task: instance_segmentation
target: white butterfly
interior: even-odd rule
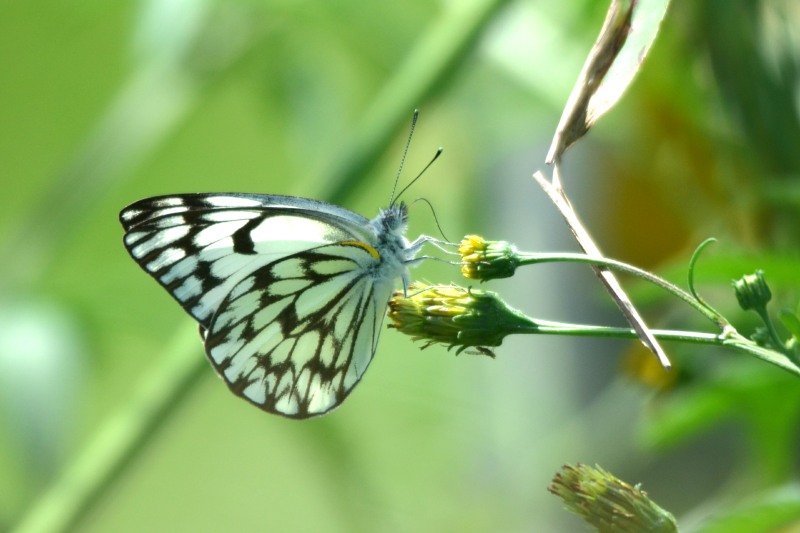
[[[408,287],[408,271],[424,242],[435,240],[423,235],[411,243],[403,236],[407,225],[407,206],[394,202],[371,220],[338,206],[304,198],[272,195],[210,193],[153,197],[138,201],[120,212],[126,248],[137,263],[157,280],[200,324],[207,357],[231,391],[264,410],[296,419],[324,414],[339,405],[363,376],[375,352],[386,307],[397,277]]]

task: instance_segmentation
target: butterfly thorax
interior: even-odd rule
[[[381,257],[381,262],[376,273],[376,277],[387,278],[393,278],[403,275],[409,261],[413,259],[414,252],[411,248],[409,242],[404,235],[407,227],[408,211],[406,204],[402,203],[391,204],[387,209],[382,209],[376,217],[370,221],[371,230],[375,236],[375,247]]]

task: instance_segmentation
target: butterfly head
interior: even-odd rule
[[[408,221],[408,207],[404,202],[392,203],[388,208],[381,210],[378,216],[372,222],[378,225],[375,229],[380,233],[398,233],[403,234],[406,229]]]

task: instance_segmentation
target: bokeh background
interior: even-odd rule
[[[405,197],[426,197],[450,240],[471,232],[509,240],[530,251],[575,251],[570,233],[530,176],[540,168],[563,106],[604,17],[605,2],[489,1],[319,2],[179,0],[0,2],[0,468],[0,531],[78,506],[70,487],[49,491],[59,479],[92,479],[119,442],[130,442],[137,418],[173,388],[181,391],[148,427],[119,472],[72,521],[52,521],[80,532],[175,531],[573,531],[582,527],[545,488],[562,463],[595,463],[636,484],[688,525],[774,487],[790,486],[797,473],[799,389],[789,374],[731,352],[667,345],[678,369],[668,376],[631,370],[649,361],[635,342],[537,337],[511,338],[490,358],[421,347],[393,331],[385,331],[369,373],[341,408],[327,416],[302,423],[267,415],[231,395],[206,363],[193,321],[125,253],[117,212],[141,197],[178,192],[237,191],[289,194],[333,201],[372,218],[388,201],[414,107],[422,111],[401,182],[413,178],[441,145],[446,152]],[[736,311],[729,280],[763,267],[781,306],[797,307],[800,237],[799,6],[790,0],[675,2],[640,76],[617,107],[565,156],[565,184],[584,220],[606,253],[683,282],[693,247],[710,235],[720,239],[697,267],[702,294],[748,332],[756,322]],[[622,325],[616,309],[586,267],[549,265],[522,269],[514,279],[486,285],[532,317]],[[626,284],[652,326],[713,331],[688,309],[639,284]],[[413,277],[437,283],[459,282],[458,267],[429,261]],[[413,204],[409,234],[441,235],[429,207]]]

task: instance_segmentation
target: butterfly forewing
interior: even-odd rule
[[[368,221],[362,217],[363,226],[358,227],[358,215],[342,210],[353,216],[353,220],[337,219],[337,225],[324,221],[333,214],[301,208],[295,204],[299,199],[290,197],[246,195],[185,195],[142,200],[123,210],[120,217],[127,232],[123,241],[132,257],[163,286],[194,317],[205,327],[219,304],[237,282],[250,272],[278,258],[321,244],[363,237],[359,232]]]

